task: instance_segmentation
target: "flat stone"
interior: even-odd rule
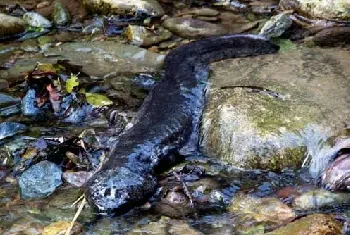
[[[216,35],[220,35],[225,34],[229,31],[222,26],[222,25],[210,23],[208,22],[195,19],[188,18],[174,17],[175,18],[170,18],[166,19],[163,23],[163,27],[164,27],[175,34],[185,38],[198,38],[211,36]]]
[[[127,74],[150,73],[158,70],[162,67],[165,56],[151,52],[145,49],[134,46],[127,45],[111,41],[99,42],[94,42],[66,43],[56,48],[51,48],[46,52],[47,58],[24,56],[24,58],[17,61],[14,66],[7,70],[0,70],[0,77],[5,79],[19,77],[21,73],[33,70],[38,60],[42,63],[55,63],[59,60],[65,59],[70,60],[73,64],[82,65],[82,72],[83,72],[93,77],[104,78],[115,77],[121,74]]]
[[[128,14],[132,13],[134,14],[142,12],[151,16],[160,16],[164,15],[164,11],[160,4],[155,0],[127,0],[129,1],[121,0],[84,0],[84,3],[89,10],[93,12],[107,15],[110,14]]]

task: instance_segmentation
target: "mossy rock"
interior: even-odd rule
[[[202,150],[207,155],[216,157],[234,165],[245,168],[256,168],[273,170],[277,171],[287,167],[300,167],[307,153],[319,153],[320,147],[329,145],[328,141],[330,136],[336,136],[344,130],[344,123],[349,123],[350,117],[349,86],[350,55],[344,51],[335,49],[303,48],[296,48],[293,50],[275,55],[234,59],[218,62],[212,65],[208,100],[204,111],[201,128]]]
[[[314,235],[322,235],[326,234],[329,235],[333,235],[342,234],[342,228],[341,223],[333,218],[332,216],[323,214],[314,214],[302,218],[294,222],[290,223],[285,226],[266,234],[271,235],[293,235],[297,234]]]
[[[318,18],[330,20],[350,20],[350,5],[348,1],[340,0],[281,0],[279,4],[281,9],[288,10],[294,10],[301,14],[308,16],[312,18]]]
[[[153,16],[162,16],[164,13],[164,11],[160,4],[155,0],[131,0],[127,1],[121,0],[83,0],[86,7],[92,12],[106,15],[111,14],[129,14],[133,15],[141,12],[148,15]]]

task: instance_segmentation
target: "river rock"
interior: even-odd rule
[[[42,213],[52,221],[61,221],[70,222],[73,220],[76,210],[79,206],[80,203],[76,203],[74,207],[72,204],[78,200],[83,194],[82,189],[76,188],[63,188],[58,190],[52,195],[48,198],[49,200],[42,209]],[[83,208],[82,212],[78,218],[77,221],[81,223],[91,223],[97,216],[93,209],[87,205]]]
[[[148,224],[135,227],[135,228],[131,231],[125,234],[128,235],[139,235],[143,234],[154,235],[164,235],[168,234],[175,235],[202,235],[204,234],[200,232],[195,230],[196,229],[191,228],[187,222],[182,220],[173,220],[167,217],[161,217],[160,221],[152,222],[148,223]]]
[[[155,0],[131,0],[127,1],[121,0],[84,0],[84,3],[89,10],[96,13],[100,13],[105,15],[112,14],[131,14],[129,13],[135,14],[144,13],[150,16],[160,16],[164,15],[164,11],[160,4]]]
[[[240,227],[239,231],[248,227],[252,227],[253,223],[254,225],[263,224],[271,228],[275,228],[288,222],[293,220],[296,215],[292,208],[283,203],[276,198],[260,198],[249,196],[250,195],[238,194],[234,199],[228,210],[238,216]]]
[[[348,193],[336,193],[332,192],[322,189],[315,189],[317,190],[313,190],[306,192],[299,196],[295,198],[293,203],[293,207],[298,210],[315,210],[325,208],[333,207],[337,207],[345,205],[348,205],[350,202],[350,198]]]
[[[58,221],[53,223],[52,223],[44,228],[42,234],[43,235],[56,235],[65,234],[68,229],[70,228],[71,224],[70,222]],[[82,225],[78,223],[74,223],[74,225],[70,233],[68,234],[72,235],[75,235],[82,234]]]
[[[129,25],[126,29],[124,34],[132,45],[148,47],[149,46],[157,44],[170,38],[171,38],[172,34],[171,32],[161,27],[156,30],[156,31],[152,30],[152,31],[145,28],[146,27],[135,25]]]
[[[69,171],[67,171],[63,173],[63,177],[65,180],[65,181],[74,186],[79,187],[83,186],[86,182],[93,174],[93,172],[81,171],[75,172]]]
[[[16,135],[16,134],[24,132],[27,128],[24,124],[22,124],[14,122],[2,122],[0,125],[0,140],[2,140],[2,139]]]
[[[0,77],[5,78],[19,77],[22,72],[32,71],[39,59],[41,63],[56,63],[58,59],[66,59],[71,61],[75,64],[82,65],[82,72],[83,72],[93,77],[106,78],[115,77],[121,74],[128,74],[151,73],[157,71],[162,67],[165,56],[151,52],[147,50],[134,46],[127,45],[111,41],[99,42],[88,42],[66,43],[56,48],[49,48],[47,52],[46,51],[47,58],[37,57],[33,58],[29,56],[17,61],[14,66],[7,70],[0,70]]]
[[[323,173],[322,178],[322,182],[324,186],[328,189],[333,191],[338,190],[346,190],[350,191],[350,154],[344,154],[340,156],[335,160],[335,161],[331,163],[327,170]]]
[[[284,13],[281,13],[277,15],[272,17],[271,18],[271,19],[265,23],[260,32],[260,34],[265,36],[269,38],[278,37],[282,35],[292,24],[292,20],[288,15]]]
[[[58,186],[62,184],[61,176],[62,172],[60,167],[53,163],[48,161],[43,161],[34,165],[27,170],[19,177],[18,182],[20,190],[21,196],[23,198],[42,198],[47,196],[54,192]]]
[[[48,28],[52,27],[52,23],[44,17],[41,15],[37,13],[33,12],[28,12],[23,15],[23,19],[27,25],[32,26],[30,27],[41,28]]]
[[[278,6],[284,10],[294,10],[302,14],[307,15],[313,18],[331,19],[338,20],[350,20],[349,2],[342,0],[281,0]]]
[[[167,29],[175,34],[185,38],[199,38],[211,36],[215,35],[219,35],[226,34],[228,31],[222,26],[217,24],[213,24],[208,22],[195,19],[187,18],[175,17],[173,18],[169,18],[164,21],[162,25]]]
[[[209,95],[203,116],[201,129],[202,149],[207,155],[217,157],[236,166],[247,168],[261,168],[279,170],[288,167],[297,167],[301,165],[307,152],[312,156],[315,162],[322,163],[316,160],[322,158],[323,148],[327,146],[326,140],[331,136],[335,136],[344,131],[344,126],[349,125],[350,109],[349,85],[350,61],[350,54],[342,49],[301,48],[282,53],[255,57],[226,60],[212,64]]]
[[[2,13],[0,13],[0,37],[4,37],[16,35],[21,33],[24,32],[25,28],[25,22],[21,19],[17,17],[10,16]]]
[[[20,98],[11,96],[7,94],[3,93],[0,92],[0,105],[4,105],[9,103],[11,104],[15,103],[19,103],[21,100]]]
[[[332,216],[323,214],[313,214],[308,216],[304,217],[276,230],[265,234],[272,235],[293,235],[300,234],[307,235],[335,235],[342,234],[342,228],[341,223],[333,218]]]
[[[308,45],[325,46],[329,46],[327,47],[333,46],[346,45],[350,44],[350,27],[330,27],[332,28],[327,28],[322,30],[313,36],[306,38],[305,41]]]
[[[55,1],[54,4],[53,20],[56,25],[60,26],[64,26],[70,23],[71,19],[70,13],[69,12],[63,4],[59,1]]]

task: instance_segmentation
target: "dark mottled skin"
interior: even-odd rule
[[[119,139],[108,159],[102,167],[86,184],[86,196],[89,202],[101,211],[108,212],[123,212],[144,201],[153,194],[156,187],[156,181],[153,172],[160,160],[177,151],[186,152],[197,148],[198,126],[205,100],[205,89],[209,71],[209,63],[229,58],[242,57],[274,53],[278,52],[278,47],[262,37],[254,35],[229,35],[208,38],[190,43],[176,48],[165,57],[165,77],[154,88],[146,99],[139,112],[132,128],[128,129]]]

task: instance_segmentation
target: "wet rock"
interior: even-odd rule
[[[28,12],[23,15],[23,19],[27,25],[32,26],[30,27],[41,28],[50,28],[52,27],[52,23],[44,17],[37,13],[33,12]]]
[[[346,45],[350,44],[350,27],[332,27],[330,28],[326,28],[319,32],[315,35],[311,37],[306,38],[304,42],[308,44],[306,45],[326,46],[330,47],[342,45]]]
[[[186,194],[183,189],[182,189],[173,188],[166,192],[165,191],[163,196],[160,201],[156,203],[155,207],[155,211],[160,214],[163,215],[173,218],[181,218],[193,213],[194,213],[194,209],[193,206],[191,206],[189,197]]]
[[[124,34],[132,45],[148,47],[152,45],[159,44],[159,43],[168,39],[172,37],[172,33],[167,30],[163,28],[159,28],[156,30],[149,30],[142,26],[134,25],[129,25],[126,29]]]
[[[4,232],[3,235],[17,235],[21,234],[28,235],[42,235],[43,229],[44,229],[44,225],[39,222],[30,221],[25,221],[25,219],[20,220],[15,222],[11,227],[11,228]]]
[[[147,72],[152,72],[161,67],[164,59],[164,55],[159,55],[137,47],[117,43],[110,41],[111,42],[75,43],[67,43],[56,49],[49,50],[47,53],[53,55],[53,54],[61,56],[57,58],[67,59],[83,66],[82,71],[83,72],[93,77],[105,77],[105,78],[117,76],[117,74],[127,74]],[[84,57],[84,61],[80,59]]]
[[[322,184],[328,189],[333,191],[340,190],[349,190],[350,192],[350,154],[344,154],[340,156],[333,162],[331,164],[325,172],[323,173],[322,178]]]
[[[50,196],[49,201],[44,205],[46,206],[42,209],[42,213],[52,221],[60,221],[71,222],[73,219],[76,211],[80,203],[76,203],[73,207],[72,204],[75,202],[83,195],[83,191],[80,189],[75,187],[73,188],[62,188],[58,190],[52,195]],[[83,210],[78,219],[78,222],[83,223],[88,223],[94,220],[97,216],[93,209],[87,205],[83,209]]]
[[[104,18],[102,17],[94,17],[91,23],[87,25],[83,28],[82,32],[88,34],[94,34],[98,32],[101,32],[103,28],[104,24]]]
[[[172,220],[166,217],[161,217],[160,221],[155,222],[151,222],[145,225],[139,226],[135,228],[131,231],[125,234],[128,235],[139,235],[143,234],[156,235],[164,235],[168,234],[173,235],[202,235],[202,233],[190,227],[188,223],[186,221],[180,220]]]
[[[0,13],[0,38],[3,37],[13,36],[21,33],[24,32],[25,28],[25,22],[21,19],[17,17],[10,16],[2,13]]]
[[[18,182],[20,190],[21,196],[23,198],[40,198],[45,197],[49,195],[55,191],[58,186],[62,184],[61,176],[62,174],[60,167],[48,161],[43,161],[34,165],[27,170],[19,177]]]
[[[25,125],[19,123],[11,122],[2,122],[0,125],[0,140],[2,139],[16,135],[16,134],[24,132],[27,128]]]
[[[214,9],[210,8],[194,8],[196,9],[191,9],[183,12],[182,11],[180,15],[190,14],[192,15],[201,16],[214,17],[219,15],[220,13],[220,12]]]
[[[38,52],[39,50],[38,44],[36,40],[27,40],[23,42],[22,42],[20,47],[21,47],[22,50],[26,52]]]
[[[7,94],[3,93],[0,92],[0,105],[4,105],[9,103],[11,104],[15,103],[19,103],[21,100],[20,98],[11,96]]]
[[[23,98],[21,108],[23,115],[30,116],[35,116],[40,113],[40,109],[37,107],[36,98],[36,93],[34,89],[29,89],[26,94]]]
[[[131,79],[132,84],[133,84],[142,88],[142,89],[149,90],[150,90],[155,86],[156,82],[152,75],[146,74],[141,74]]]
[[[250,7],[252,12],[254,13],[261,14],[270,14],[277,8],[278,2],[274,1],[268,1],[270,0],[265,1],[257,0],[258,1],[253,1],[249,2],[249,7]]]
[[[225,161],[235,165],[247,168],[261,168],[279,170],[288,167],[298,167],[302,164],[306,152],[312,156],[313,162],[322,163],[321,159],[324,154],[323,149],[329,146],[327,139],[331,136],[336,136],[343,131],[343,122],[348,123],[350,114],[350,104],[348,96],[349,80],[347,75],[350,71],[350,58],[348,53],[339,49],[321,49],[297,48],[286,53],[241,59],[227,60],[212,64],[212,70],[208,100],[203,114],[202,129],[202,149],[208,156],[216,156]]]
[[[306,192],[299,196],[295,198],[293,205],[294,208],[298,210],[311,210],[328,208],[337,207],[342,205],[346,205],[350,203],[350,198],[348,193],[336,193],[321,189],[317,190],[313,190]]]
[[[340,20],[349,20],[350,18],[349,5],[342,0],[280,0],[279,7],[285,10],[294,10],[302,14],[309,16],[312,18],[316,18]]]
[[[156,0],[133,0],[129,1],[119,0],[84,0],[85,4],[89,10],[96,13],[100,13],[105,15],[114,14],[138,14],[142,13],[151,16],[161,16],[164,14],[164,10]]]
[[[53,21],[57,26],[64,26],[70,23],[71,19],[70,13],[69,12],[65,7],[60,1],[55,1],[54,4]]]
[[[56,235],[65,234],[66,232],[69,228],[71,224],[70,222],[58,221],[59,222],[55,222],[47,226],[43,229],[42,235]],[[82,230],[82,225],[78,223],[74,223],[74,225],[70,233],[68,234],[75,235],[81,234]]]
[[[270,20],[266,22],[260,31],[260,34],[265,36],[269,38],[278,37],[282,35],[292,24],[292,20],[288,15],[284,13],[281,13],[277,15],[272,17],[271,18]]]
[[[293,220],[296,215],[292,208],[289,207],[285,204],[275,198],[257,198],[247,195],[241,194],[234,198],[234,199],[228,210],[238,216],[240,223],[239,230],[244,231],[248,227],[252,227],[252,225],[264,224],[266,228],[275,228]]]
[[[3,117],[8,117],[13,115],[18,114],[21,112],[21,108],[19,104],[13,104],[15,105],[11,105],[1,108],[0,109],[0,116]]]
[[[224,34],[228,32],[224,27],[220,25],[194,19],[190,19],[178,17],[174,17],[176,18],[169,18],[164,21],[162,25],[167,29],[175,34],[185,38],[198,38],[211,36],[216,35],[220,35]]]
[[[293,235],[297,234],[314,235],[325,235],[323,234],[333,235],[342,234],[342,228],[341,223],[334,219],[332,216],[323,214],[314,214],[302,218],[276,230],[265,234],[274,235]]]
[[[65,180],[65,181],[74,186],[79,187],[83,186],[85,183],[93,174],[92,172],[81,171],[79,172],[73,172],[67,171],[63,173],[63,177]]]

